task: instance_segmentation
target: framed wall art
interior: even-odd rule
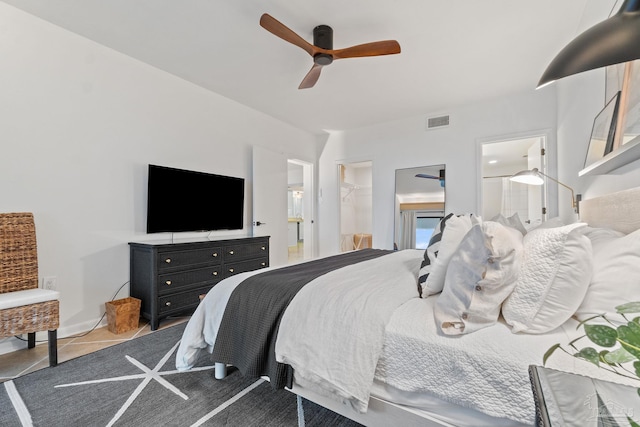
[[[621,99],[623,108],[621,110],[622,118],[619,122],[621,125],[619,140],[619,146],[626,144],[640,136],[640,61],[635,61],[627,64],[628,67]]]
[[[595,117],[589,142],[584,168],[601,159],[613,150],[614,139],[616,131],[621,92],[619,90],[609,101],[600,113]]]

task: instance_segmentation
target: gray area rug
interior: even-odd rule
[[[245,378],[236,370],[229,368],[229,374],[224,380],[214,380],[213,364],[205,351],[193,371],[179,373],[175,369],[175,353],[185,324],[172,327],[62,363],[54,368],[47,368],[0,384],[0,426],[148,426],[298,426],[296,396],[285,390],[274,390],[269,383],[261,379]],[[338,426],[351,427],[359,424],[303,399],[306,426]]]

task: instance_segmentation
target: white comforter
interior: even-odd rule
[[[295,382],[305,387],[336,396],[361,411],[366,409],[373,378],[400,391],[426,393],[438,398],[497,417],[507,418],[529,424],[534,420],[534,405],[527,372],[528,364],[542,364],[542,354],[555,342],[565,343],[577,333],[573,319],[550,334],[538,335],[515,334],[503,323],[461,337],[451,337],[438,334],[433,315],[433,305],[438,296],[423,299],[417,298],[416,277],[423,251],[406,250],[351,266],[325,275],[305,286],[291,302],[282,320],[276,346],[277,360],[293,365]],[[265,271],[261,270],[237,275],[225,280],[214,287],[195,311],[185,330],[176,358],[176,369],[185,370],[191,368],[201,348],[212,351],[225,306],[234,288],[247,277]],[[616,379],[602,375],[603,370],[558,351],[551,359],[550,367],[570,371],[577,371],[609,380]]]
[[[373,260],[362,262],[325,274],[302,288],[292,300],[282,318],[276,343],[276,360],[293,366],[296,382],[322,390],[326,394],[337,396],[360,412],[366,411],[378,359],[383,346],[386,326],[395,310],[409,300],[418,298],[416,280],[423,252],[407,250],[393,253]]]

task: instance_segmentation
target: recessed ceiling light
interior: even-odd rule
[[[495,160],[491,160],[487,163],[491,164],[495,164],[499,161]]]

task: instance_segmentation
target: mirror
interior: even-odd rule
[[[406,249],[426,249],[434,229],[444,215],[445,209],[445,165],[438,165],[409,168],[396,170],[395,177],[395,223],[394,248],[399,250]]]

